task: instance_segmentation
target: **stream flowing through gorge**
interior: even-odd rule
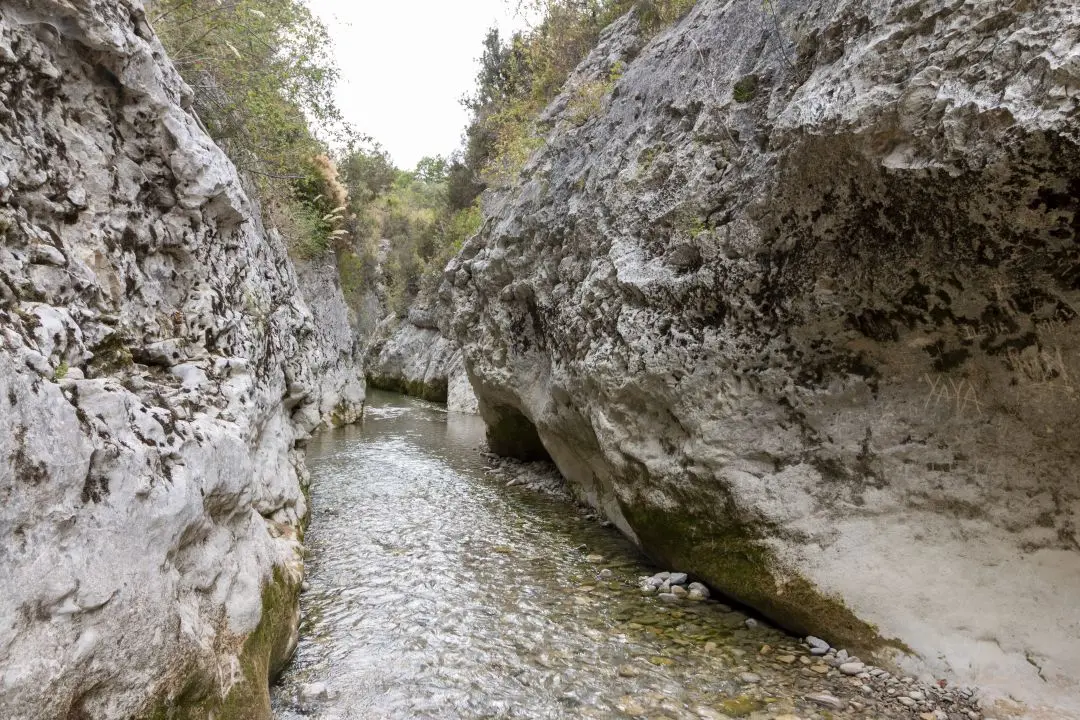
[[[433,404],[376,392],[370,399],[364,426],[329,431],[310,446],[312,521],[307,534],[309,587],[301,599],[304,616],[297,656],[273,692],[278,720],[378,718],[610,718],[828,717],[815,694],[858,698],[859,682],[824,666],[797,640],[718,602],[667,601],[641,594],[639,577],[657,572],[615,529],[602,526],[566,498],[506,485],[511,478],[542,473],[531,466],[497,463],[483,453],[483,424],[479,418],[449,413]],[[875,717],[893,717],[885,706]],[[326,694],[309,695],[323,684]]]

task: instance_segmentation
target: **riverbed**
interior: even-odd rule
[[[310,447],[312,521],[306,536],[308,585],[302,597],[303,623],[296,657],[272,693],[279,720],[389,718],[794,718],[805,719],[877,710],[873,717],[911,717],[909,708],[876,701],[869,685],[824,666],[801,642],[719,601],[665,600],[641,593],[640,578],[669,568],[655,568],[613,528],[603,526],[561,492],[537,492],[521,485],[551,483],[552,470],[497,462],[484,454],[484,428],[479,418],[449,413],[437,405],[375,392],[362,425],[323,433]],[[824,695],[844,705],[842,712],[811,698]]]

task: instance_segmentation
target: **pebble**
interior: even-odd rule
[[[748,618],[745,622],[745,626],[750,629],[758,628],[759,624],[758,621],[752,618]]]
[[[908,692],[907,696],[913,700],[920,701],[924,701],[925,697],[924,693],[917,691]]]
[[[842,673],[846,675],[853,676],[858,675],[864,671],[866,666],[861,662],[848,662],[840,665],[839,668]]]
[[[828,665],[820,664],[810,666],[812,671],[823,675],[828,673],[830,669]]]
[[[839,660],[843,661],[847,661],[849,659],[849,655],[846,649],[842,649],[837,652],[836,656]]]
[[[786,654],[788,655],[781,655],[776,657],[777,661],[784,664],[793,664],[797,659],[795,655]]]
[[[625,664],[618,667],[618,676],[625,678],[632,678],[637,677],[641,674],[639,669],[638,669],[632,665]]]
[[[708,595],[700,593],[697,589],[693,590],[690,590],[687,595],[688,599],[695,600],[704,600],[708,599]]]
[[[896,698],[899,702],[907,707],[913,707],[917,705],[916,701],[908,697],[904,696],[900,696]]]
[[[825,651],[829,650],[831,646],[823,640],[814,636],[807,636],[805,639],[806,643],[812,648],[821,648]]]
[[[670,573],[668,580],[671,585],[683,585],[687,583],[688,579],[688,575],[685,573]]]
[[[839,711],[847,708],[847,702],[827,693],[816,693],[818,694],[807,695],[806,699],[819,705]]]
[[[817,656],[825,656],[828,652],[828,648],[814,647],[810,651],[812,655]]]
[[[678,597],[685,597],[688,595],[688,591],[683,587],[679,585],[673,585],[670,590],[670,592]]]
[[[599,580],[603,580],[612,578],[615,575],[611,569],[606,568],[601,570],[600,570],[596,577]]]
[[[750,684],[755,684],[761,682],[761,676],[754,673],[749,672],[745,672],[740,674],[740,680],[745,683]]]
[[[710,591],[704,584],[697,582],[692,582],[687,587],[691,593],[697,592],[704,598],[710,598]]]
[[[669,592],[663,592],[658,594],[658,598],[662,601],[671,603],[678,602],[679,599],[677,595]]]
[[[604,561],[604,556],[597,554],[590,554],[585,557],[585,561],[592,563],[600,563]]]

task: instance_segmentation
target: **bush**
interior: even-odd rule
[[[525,6],[542,20],[530,31],[515,34],[505,43],[494,29],[486,37],[474,94],[465,101],[474,114],[467,132],[466,164],[479,184],[505,187],[515,179],[530,155],[544,143],[534,121],[541,110],[561,92],[571,72],[597,44],[604,27],[631,10],[635,10],[645,35],[652,34],[685,15],[693,6],[694,0],[533,0]],[[600,113],[604,96],[610,93],[622,70],[618,63],[608,79],[587,83],[576,89],[570,105],[570,121],[579,124]]]
[[[326,150],[330,140],[359,142],[343,120],[332,97],[339,72],[332,62],[328,32],[301,0],[157,0],[148,6],[148,16],[179,71],[194,92],[194,108],[212,137],[241,171],[252,179],[269,223],[282,231],[292,254],[311,259],[334,250],[348,250],[351,235],[346,211],[350,203],[347,190]],[[318,138],[311,126],[321,127],[326,138]]]

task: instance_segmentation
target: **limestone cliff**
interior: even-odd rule
[[[798,632],[810,632],[924,675],[978,685],[1002,701],[997,710],[1048,718],[1080,717],[1080,542],[1080,387],[1080,8],[1071,0],[893,0],[701,0],[686,18],[646,44],[632,15],[613,25],[541,120],[546,137],[515,186],[488,200],[490,218],[445,273],[456,313],[453,321],[495,450],[521,455],[549,454],[582,495],[665,565],[691,572]]]
[[[377,327],[366,352],[365,373],[370,387],[403,393],[435,402],[446,403],[449,411],[470,414],[477,414],[477,402],[465,369],[460,346],[440,329],[440,320],[445,326],[451,313],[449,306],[438,297],[433,288],[428,288],[417,296],[404,319],[390,313]]]
[[[316,326],[279,237],[265,231],[233,168],[189,110],[191,97],[158,44],[137,0],[3,0],[0,4],[0,499],[0,704],[5,718],[269,718],[267,678],[289,656],[298,624],[297,592],[303,564],[299,541],[306,513],[302,444],[327,413],[352,420],[363,397],[362,380],[351,366],[356,344],[343,329],[340,292],[316,291]]]

